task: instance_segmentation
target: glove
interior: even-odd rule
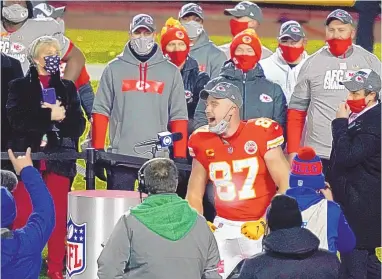
[[[211,231],[214,233],[217,228],[212,222],[208,221],[207,222],[207,223]]]
[[[265,232],[265,227],[266,223],[264,219],[262,218],[258,219],[260,220],[248,222],[244,223],[241,227],[241,233],[248,238],[253,240],[257,240],[261,238],[261,236],[263,236]]]
[[[107,178],[105,174],[105,169],[104,164],[100,163],[101,162],[96,162],[95,167],[95,173],[96,177],[103,181],[107,182]],[[99,152],[106,152],[102,149],[100,149],[96,151]]]

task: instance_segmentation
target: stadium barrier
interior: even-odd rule
[[[74,191],[69,193],[68,200],[67,231],[67,239],[66,278],[85,279],[92,279],[97,278],[97,271],[98,269],[97,260],[102,250],[103,245],[107,240],[120,217],[131,208],[139,204],[147,195],[132,191],[100,190],[95,190],[95,175],[94,168],[97,163],[100,163],[107,168],[107,165],[122,164],[127,167],[139,169],[148,159],[106,152],[100,152],[92,148],[88,148],[83,152],[70,154],[62,153],[49,153],[39,152],[31,154],[32,160],[50,160],[59,161],[83,159],[86,160],[86,190],[82,191]],[[191,166],[186,164],[176,164],[179,170],[187,171],[191,171]],[[1,160],[9,160],[9,156],[7,152],[1,152]],[[15,152],[15,157],[26,155],[22,152]]]

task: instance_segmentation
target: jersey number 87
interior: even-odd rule
[[[220,200],[225,201],[230,201],[234,200],[238,196],[238,200],[244,200],[254,198],[256,197],[256,193],[254,188],[254,184],[259,168],[259,163],[257,157],[240,160],[232,160],[232,172],[230,164],[224,161],[220,162],[211,163],[209,166],[209,173],[210,179],[215,185],[217,194]],[[248,168],[248,172],[245,180],[243,185],[236,185],[234,181],[232,175],[242,172],[246,168]],[[218,179],[217,172],[221,172],[221,176]]]

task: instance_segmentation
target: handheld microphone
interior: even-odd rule
[[[157,139],[153,139],[146,141],[141,142],[136,144],[135,146],[138,147],[154,145],[157,145],[163,148],[167,148],[173,145],[173,142],[179,141],[183,139],[183,137],[182,133],[176,132],[177,133],[164,132],[160,132],[159,134],[158,132],[158,137]]]

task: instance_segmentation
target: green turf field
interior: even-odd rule
[[[121,53],[128,39],[128,33],[120,31],[108,31],[86,30],[78,30],[68,29],[65,34],[73,41],[73,43],[77,46],[84,52],[88,64],[94,64],[98,63],[103,64],[108,62],[113,59],[117,55]],[[313,40],[309,41],[308,40],[307,51],[310,54],[314,52],[324,45],[324,41]],[[85,182],[82,176],[77,175],[71,189],[76,190],[85,189]],[[267,47],[273,51],[277,48],[277,43],[276,39],[270,38],[262,38],[262,43]],[[215,44],[220,45],[227,43],[232,39],[228,36],[211,36],[211,39]],[[377,42],[375,49],[375,53],[381,60],[381,44]],[[96,189],[105,189],[105,183],[97,179],[96,180]],[[95,80],[91,82],[95,92],[99,83]],[[84,140],[89,130],[89,123],[87,123],[87,128],[81,140]],[[46,269],[42,268],[42,275],[39,279],[48,279],[44,276],[46,273]],[[80,160],[78,163],[84,166],[84,161]],[[44,259],[46,255],[46,251],[44,251]]]

